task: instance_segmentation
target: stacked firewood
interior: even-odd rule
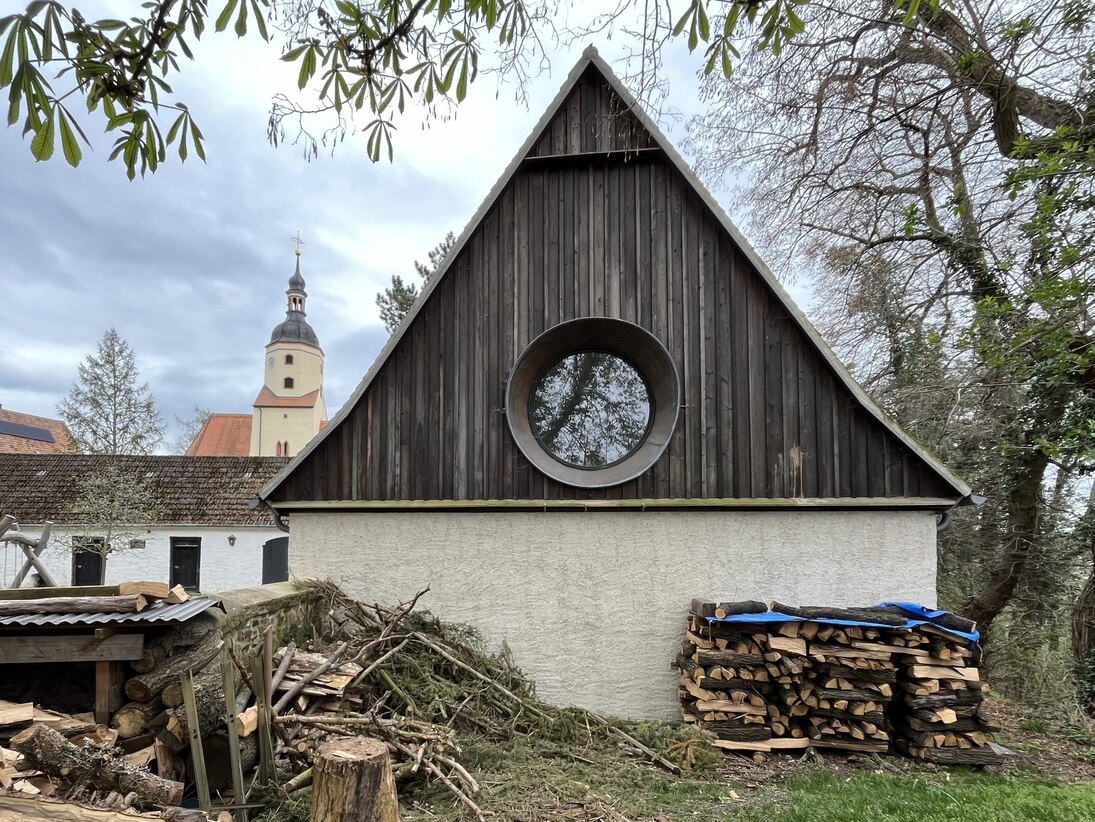
[[[1000,729],[982,704],[989,685],[980,680],[979,669],[973,665],[973,652],[948,634],[926,625],[909,631],[905,638],[905,650],[895,650],[900,698],[899,709],[893,713],[899,728],[898,747],[912,756],[932,762],[948,764],[989,765],[1001,762],[992,734]]]
[[[716,747],[753,753],[756,759],[773,750],[812,747],[883,753],[889,751],[895,723],[902,729],[901,748],[926,760],[987,764],[994,753],[985,753],[994,727],[980,707],[983,686],[975,668],[964,667],[972,652],[956,637],[930,625],[908,629],[909,616],[891,608],[804,608],[751,601],[720,603],[693,600],[683,652],[677,658],[683,719],[717,735]],[[958,630],[972,630],[973,626],[964,624]],[[979,748],[981,755],[964,753]]]
[[[723,749],[754,752],[759,756],[774,749],[803,748],[810,743],[799,719],[807,711],[794,686],[810,663],[798,650],[799,640],[769,632],[781,626],[763,623],[737,622],[730,623],[710,622],[706,618],[766,611],[766,605],[757,602],[713,603],[694,600],[685,641],[677,661],[683,717],[686,722],[695,723],[716,735],[715,746]]]

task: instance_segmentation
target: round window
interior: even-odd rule
[[[532,431],[543,448],[562,463],[580,468],[591,469],[609,466],[630,456],[644,441],[651,420],[652,400],[649,389],[639,371],[627,359],[605,351],[579,351],[565,356],[548,368],[534,385],[529,401],[529,417]]]
[[[551,478],[572,485],[591,488],[611,486],[633,479],[649,468],[664,451],[675,427],[680,400],[680,392],[675,365],[663,345],[647,331],[632,323],[604,318],[589,318],[562,323],[543,333],[528,346],[515,363],[507,388],[507,418],[516,443],[532,464]]]

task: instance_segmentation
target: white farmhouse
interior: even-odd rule
[[[160,580],[198,590],[212,592],[287,580],[287,537],[273,525],[269,513],[251,509],[247,501],[288,462],[285,458],[2,454],[0,458],[0,513],[13,515],[24,533],[37,536],[47,521],[53,524],[47,547],[39,557],[58,586],[109,584],[127,580]],[[116,522],[109,512],[115,501],[90,498],[91,477],[120,477],[120,483],[133,484],[150,503],[140,507],[146,513],[133,522]],[[18,545],[0,542],[0,588],[9,586],[22,567],[24,556]],[[116,550],[101,551],[109,530]],[[22,585],[34,584],[30,576]]]

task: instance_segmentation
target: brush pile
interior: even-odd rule
[[[485,817],[474,798],[481,788],[472,773],[459,762],[461,736],[470,734],[502,740],[521,733],[563,744],[595,736],[617,739],[632,751],[673,772],[680,772],[681,766],[639,741],[623,728],[589,712],[577,709],[561,709],[538,702],[531,682],[513,665],[507,654],[486,654],[472,630],[411,611],[419,597],[399,607],[367,606],[350,598],[332,583],[310,583],[320,588],[330,604],[328,613],[340,642],[332,652],[311,658],[299,671],[324,658],[341,671],[338,694],[315,692],[316,678],[305,672],[273,707],[277,737],[275,757],[278,770],[297,774],[282,787],[290,794],[310,784],[314,759],[324,742],[342,736],[370,736],[388,744],[397,783],[423,778],[437,782],[480,819]],[[285,668],[292,672],[300,652],[281,648],[275,655],[276,673]],[[694,743],[677,748],[694,754]]]

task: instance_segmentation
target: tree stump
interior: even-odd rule
[[[310,822],[399,822],[398,800],[387,745],[379,740],[363,737],[355,737],[331,742],[323,746],[314,762],[314,778]]]

